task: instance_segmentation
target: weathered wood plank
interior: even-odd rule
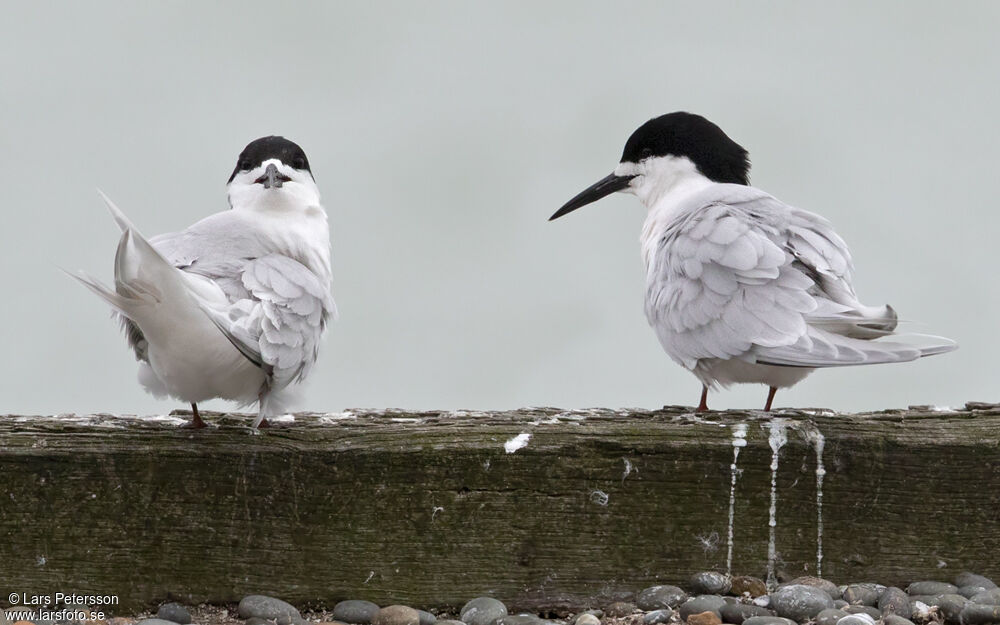
[[[734,425],[747,426],[747,446],[741,450],[735,495],[733,571],[763,575],[767,558],[772,449],[768,446],[770,415],[732,412],[696,416],[679,407],[655,411],[565,411],[547,408],[498,413],[355,411],[338,415],[297,415],[294,424],[259,433],[246,427],[250,418],[209,416],[219,427],[191,432],[164,421],[106,416],[0,418],[0,578],[13,588],[34,592],[65,590],[119,595],[123,609],[145,606],[168,595],[190,602],[229,602],[256,591],[295,602],[331,605],[344,597],[430,606],[458,605],[477,594],[492,594],[516,606],[547,609],[591,604],[656,583],[678,583],[696,570],[725,570]],[[965,568],[996,576],[1000,567],[1000,406],[972,405],[957,413],[922,409],[853,415],[813,411],[782,411],[789,434],[778,463],[776,545],[782,569],[793,574],[815,571],[817,527],[816,451],[804,433],[814,427],[824,436],[823,575],[836,580],[871,580],[899,584],[918,578],[946,578]],[[523,432],[532,434],[526,446],[508,454],[504,444]]]

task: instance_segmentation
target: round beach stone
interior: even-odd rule
[[[891,614],[897,614],[905,617],[912,615],[912,609],[909,595],[901,589],[896,587],[887,587],[880,597],[878,603],[878,609],[882,615]]]
[[[868,615],[863,613],[857,614],[850,614],[840,619],[837,623],[837,625],[875,625],[876,621],[875,619]]]
[[[820,611],[815,618],[816,625],[837,625],[838,621],[850,614],[840,609],[831,608]]]
[[[670,621],[673,615],[673,611],[668,608],[664,608],[651,611],[643,615],[642,619],[643,625],[655,625],[661,623],[666,623]]]
[[[251,617],[245,621],[245,625],[274,625],[274,622],[269,620],[258,617]]]
[[[796,622],[790,619],[777,616],[754,616],[744,621],[741,625],[798,625]]]
[[[354,625],[369,625],[380,608],[377,604],[366,600],[347,600],[336,603],[332,613],[333,619]]]
[[[988,623],[1000,623],[1000,606],[996,605],[983,605],[969,602],[962,610],[960,614],[960,622],[964,625],[984,625]]]
[[[247,619],[253,617],[257,617],[272,620],[276,620],[282,616],[292,616],[301,617],[300,613],[295,607],[288,603],[279,599],[262,595],[248,595],[239,602],[238,611],[240,618]]]
[[[842,595],[843,599],[849,604],[856,605],[877,606],[879,598],[885,587],[874,584],[864,583],[857,584],[851,584],[846,587]]]
[[[809,585],[796,584],[782,587],[771,593],[771,607],[780,616],[801,622],[810,620],[823,610],[833,607],[833,599],[822,589]]]
[[[688,617],[686,621],[688,625],[722,625],[721,617],[716,612],[710,611],[694,614],[693,614]]]
[[[832,599],[837,599],[841,598],[842,594],[839,587],[831,581],[822,578],[811,576],[802,576],[794,579],[786,583],[779,585],[779,588],[786,586],[797,585],[802,585],[814,587],[824,591]]]
[[[935,603],[944,617],[946,622],[951,623],[959,623],[962,610],[971,601],[957,594],[944,594],[938,596]]]
[[[158,618],[149,618],[138,621],[137,625],[178,625],[172,621],[167,620]],[[39,622],[33,621],[34,625],[38,625]]]
[[[191,616],[187,609],[175,602],[172,602],[161,605],[157,612],[157,618],[173,622],[182,625],[187,625],[191,623]]]
[[[689,583],[694,594],[707,595],[722,595],[728,593],[731,587],[731,582],[729,577],[721,573],[708,571],[710,572],[700,572],[691,576]]]
[[[735,595],[740,596],[746,594],[752,597],[758,597],[767,594],[767,589],[764,581],[759,578],[748,576],[737,576],[732,579],[730,592]]]
[[[988,589],[997,588],[997,584],[992,581],[991,579],[984,576],[969,572],[964,572],[957,575],[954,581],[955,586],[960,588],[964,586],[980,586]]]
[[[1000,589],[994,588],[973,595],[970,599],[973,603],[988,605],[1000,605]]]
[[[899,615],[895,614],[888,614],[883,619],[883,625],[915,625],[912,621]]]
[[[774,612],[766,608],[751,604],[735,603],[727,603],[720,608],[720,615],[723,622],[739,625],[749,618],[756,616],[774,616]]]
[[[379,609],[374,616],[372,620],[372,625],[419,625],[419,613],[412,607],[400,605],[391,605]]]
[[[451,619],[438,619],[435,625],[467,625],[459,620]]]
[[[713,612],[721,618],[720,609],[727,603],[721,596],[713,595],[700,595],[695,597],[690,598],[679,607],[678,612],[681,619],[685,621],[693,614],[699,614],[708,611]]]
[[[910,595],[932,595],[957,594],[958,587],[949,583],[933,581],[918,581],[910,584],[907,588],[906,592]]]
[[[543,625],[547,622],[538,616],[533,614],[522,613],[522,614],[503,616],[494,621],[495,625]]]
[[[641,591],[636,598],[636,603],[639,608],[644,611],[648,611],[666,608],[675,608],[688,599],[688,594],[678,587],[670,585],[660,585],[649,587]]]
[[[419,618],[419,625],[435,625],[437,622],[437,617],[433,614],[424,610],[417,610]]]
[[[853,605],[843,608],[844,611],[850,614],[865,614],[876,620],[880,619],[882,615],[879,609],[869,606]]]
[[[497,619],[508,614],[507,607],[500,601],[491,597],[477,597],[467,602],[462,608],[460,612],[460,620],[469,625],[490,625]]]
[[[600,619],[596,616],[592,614],[587,613],[583,613],[578,616],[575,621],[573,625],[600,625]]]

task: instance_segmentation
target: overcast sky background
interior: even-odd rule
[[[776,399],[779,406],[823,406],[843,410],[1000,400],[1000,276],[997,263],[1000,76],[998,3],[862,2],[835,3],[573,2],[470,2],[160,3],[7,3],[0,29],[0,167],[4,188],[0,253],[7,296],[0,310],[0,413],[120,412],[161,413],[183,405],[146,396],[135,380],[136,363],[102,302],[59,271],[84,269],[109,282],[118,232],[94,190],[103,188],[147,235],[177,230],[226,207],[224,186],[241,148],[255,137],[279,133],[301,144],[309,157],[331,221],[335,294],[342,316],[330,329],[301,407],[318,411],[353,407],[508,408],[530,405],[644,407],[697,402],[699,382],[665,356],[643,315],[644,278],[637,240],[645,211],[633,196],[616,195],[551,224],[545,220],[563,202],[613,169],[627,136],[647,118],[678,109],[704,114],[751,152],[753,184],[832,220],[855,254],[858,293],[867,304],[891,303],[915,331],[944,334],[962,344],[958,352],[913,363],[820,371]],[[710,397],[712,407],[761,407],[766,389],[744,385]]]

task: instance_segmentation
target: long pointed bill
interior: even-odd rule
[[[612,193],[625,189],[634,176],[619,176],[612,173],[586,189],[571,199],[549,218],[550,222],[583,206],[596,201]]]

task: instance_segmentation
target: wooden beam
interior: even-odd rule
[[[917,579],[947,579],[966,569],[997,577],[1000,546],[1000,405],[970,404],[958,412],[925,408],[839,416],[828,411],[722,412],[694,415],[689,409],[565,411],[549,408],[501,412],[414,412],[357,410],[335,415],[302,414],[272,430],[252,431],[249,416],[205,414],[211,428],[195,431],[177,428],[182,419],[105,416],[0,417],[0,577],[13,590],[112,594],[120,597],[120,612],[145,607],[168,597],[190,602],[232,602],[249,593],[271,594],[294,603],[331,606],[344,598],[366,598],[382,605],[455,606],[484,593],[523,609],[564,609],[595,605],[657,583],[679,583],[698,570],[726,570],[734,433],[745,427],[733,497],[733,572],[764,576],[768,562],[774,418],[786,432],[776,478],[775,568],[791,575],[816,572],[818,516],[816,432],[823,437],[822,575],[839,582],[869,580],[898,585]]]

